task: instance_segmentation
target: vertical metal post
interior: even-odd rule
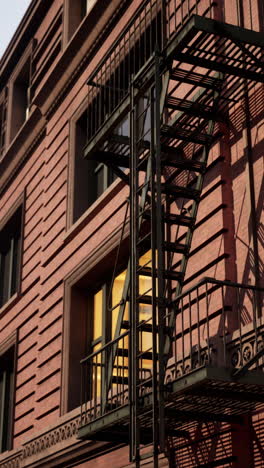
[[[137,163],[136,130],[136,111],[134,97],[134,85],[132,82],[131,87],[131,118],[130,122],[131,128],[130,138],[131,146],[131,159],[130,182],[130,201],[131,247],[130,278],[130,331],[130,351],[129,351],[131,367],[130,388],[130,425],[131,423],[130,432],[131,437],[130,450],[130,455],[131,461],[136,461],[136,467],[139,468],[139,438],[138,415],[138,350],[139,346],[138,339],[138,311],[137,298],[138,294],[137,287],[137,266],[138,262],[137,255],[137,243],[138,209],[137,205],[138,191]]]
[[[221,285],[221,289],[222,307],[222,311],[223,329],[223,349],[224,364],[225,368],[227,364],[226,353],[226,335],[225,328],[226,316],[224,298],[224,294],[223,285]]]
[[[164,280],[164,262],[163,241],[162,203],[161,192],[161,145],[160,134],[161,114],[160,104],[161,88],[160,65],[160,55],[158,51],[156,51],[155,56],[155,128],[154,141],[156,157],[156,210],[157,250],[157,267],[158,289],[158,326],[159,348],[159,377],[158,381],[159,407],[159,421],[160,443],[160,449],[162,453],[165,449],[165,426],[164,403],[164,383],[165,379],[164,350],[164,328],[165,322],[164,317],[165,313],[164,302],[164,293],[165,289]]]
[[[158,380],[157,357],[157,293],[156,275],[157,267],[156,257],[157,245],[157,238],[156,234],[157,220],[156,216],[157,212],[155,189],[156,179],[155,174],[156,170],[155,137],[154,133],[155,123],[155,87],[153,87],[151,91],[151,168],[151,235],[152,283],[152,399],[152,419],[153,441],[154,468],[158,468],[158,457],[159,435],[158,416],[159,418],[158,399],[158,393],[157,384]]]

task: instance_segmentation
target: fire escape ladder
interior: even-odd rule
[[[162,166],[158,163],[160,140],[160,108],[163,109],[168,85],[168,73],[164,76],[162,88],[159,70],[159,58],[156,54],[155,61],[155,74],[151,84],[141,94],[137,91],[142,88],[140,77],[134,81],[131,87],[131,171],[130,194],[131,218],[131,271],[130,318],[130,356],[131,362],[130,403],[130,458],[138,468],[142,460],[147,459],[152,460],[154,468],[158,468],[159,454],[162,450],[161,434],[165,431],[161,430],[160,423],[164,421],[161,390],[159,385],[160,359],[159,347],[162,334],[159,325],[160,304],[158,291],[164,289],[163,260],[164,253],[157,249],[162,229],[160,220],[162,208],[160,184],[161,176],[159,172]],[[147,429],[150,433],[149,444],[150,450],[142,454],[141,450],[144,433]],[[151,391],[150,403],[146,408],[142,409],[142,397]],[[149,141],[149,148],[146,149],[145,141]],[[148,254],[144,255],[144,250],[149,249]],[[147,160],[147,170],[144,178],[144,174]]]

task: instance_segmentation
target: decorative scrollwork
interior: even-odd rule
[[[253,347],[251,343],[249,341],[242,346],[242,354],[243,364],[247,363],[251,358],[252,360],[253,354]]]
[[[234,349],[231,354],[231,359],[230,357],[231,364],[233,368],[238,368],[240,366],[241,358],[241,354],[238,348],[236,349]]]
[[[75,436],[78,430],[80,422],[79,418],[77,418],[59,427],[58,427],[46,434],[30,442],[24,446],[20,459],[25,459],[40,453],[53,446],[55,446],[63,441]],[[19,468],[20,464],[15,465],[10,465],[10,468],[14,466],[15,467]]]

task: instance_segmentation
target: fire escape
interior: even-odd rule
[[[263,346],[260,316],[264,290],[251,286],[206,278],[188,290],[183,289],[186,269],[210,150],[219,140],[231,109],[254,84],[264,83],[263,36],[257,32],[226,23],[223,10],[212,0],[190,2],[186,0],[177,2],[148,0],[144,2],[89,79],[88,138],[84,155],[106,165],[130,187],[130,257],[113,340],[82,361],[82,411],[79,438],[129,443],[131,460],[138,468],[144,460],[152,460],[154,467],[159,467],[159,456],[166,451],[166,438],[183,438],[196,420],[238,422],[240,416],[264,403]],[[242,321],[242,305],[246,301],[252,316],[252,329],[245,332]],[[236,323],[235,331],[227,332],[230,315]],[[129,302],[129,320],[125,320],[125,309]],[[141,278],[148,278],[147,287],[142,287]]]

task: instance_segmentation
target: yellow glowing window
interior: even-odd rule
[[[101,290],[97,292],[94,296],[94,300],[93,319],[93,334],[92,341],[94,341],[101,337],[102,337],[102,333],[103,313],[103,293],[102,288]]]
[[[122,296],[126,274],[126,270],[125,270],[115,278],[113,285],[112,294],[112,308],[113,306],[112,315],[112,338],[114,337],[119,311],[119,306]],[[123,320],[127,321],[128,319],[128,304],[126,304],[124,315],[124,319]]]
[[[99,396],[101,395],[101,383],[102,373],[101,358],[101,354],[99,353],[93,357],[93,394]],[[92,352],[96,352],[101,347],[101,343],[99,343],[93,347]]]

